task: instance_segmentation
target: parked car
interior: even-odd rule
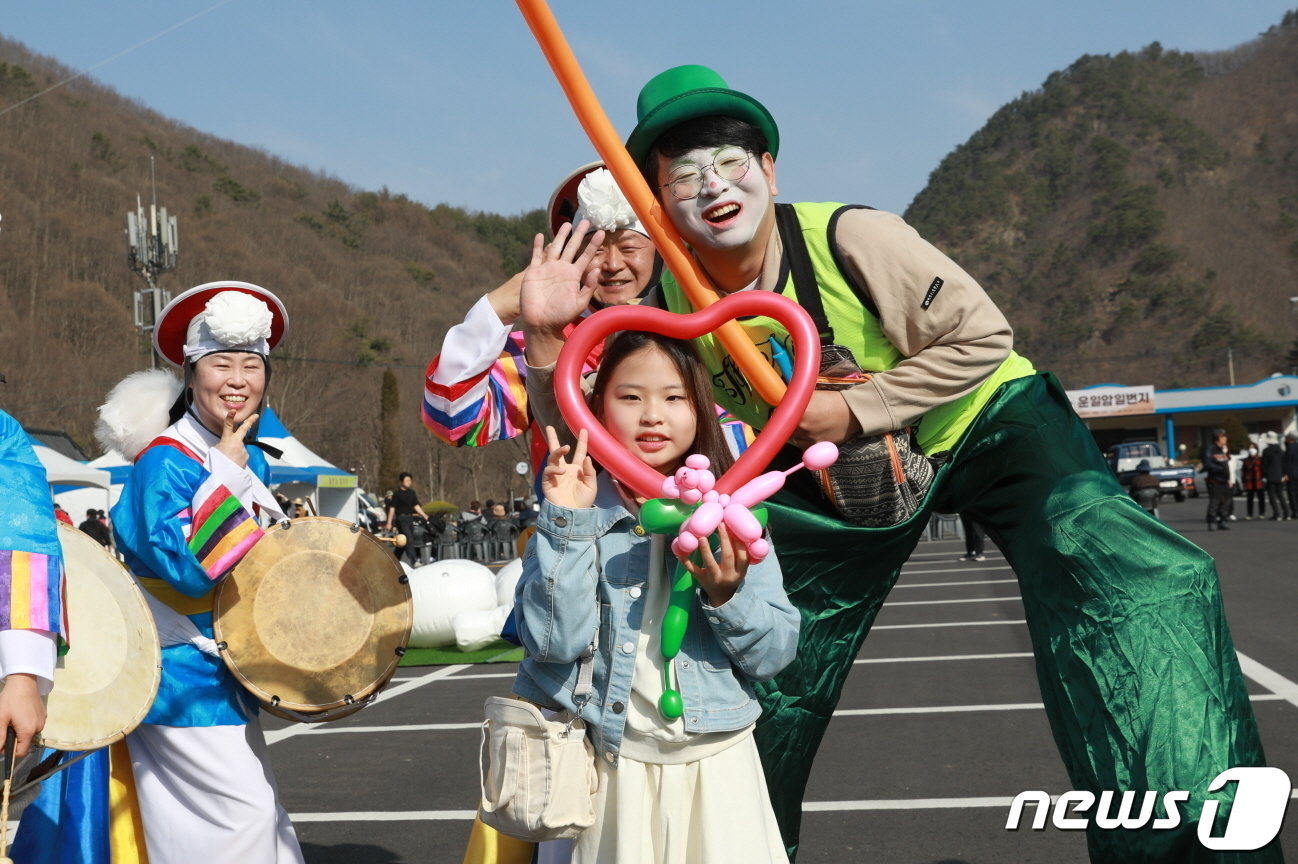
[[[1122,485],[1129,486],[1139,464],[1147,459],[1151,468],[1151,474],[1158,478],[1160,491],[1165,495],[1172,495],[1176,501],[1183,501],[1187,497],[1197,497],[1198,493],[1195,483],[1195,472],[1193,467],[1172,465],[1164,456],[1157,442],[1149,441],[1123,443],[1111,446],[1106,453],[1108,463]]]

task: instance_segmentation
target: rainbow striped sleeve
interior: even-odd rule
[[[60,627],[62,612],[60,593],[63,571],[61,556],[13,550],[0,550],[0,630],[17,629],[43,630],[59,633],[64,629]]]
[[[214,478],[208,478],[195,495],[191,507],[188,546],[212,581],[219,579],[237,563],[264,534],[254,517],[226,487]]]
[[[753,429],[720,406],[716,406],[718,421],[722,428],[724,437],[734,457],[738,457],[750,447],[755,437]]]
[[[524,433],[529,425],[525,379],[522,334],[516,332],[509,335],[504,351],[490,368],[468,379],[447,385],[438,384],[432,379],[440,360],[440,355],[433,358],[426,372],[422,414],[423,422],[436,437],[453,446],[483,446],[494,441],[512,439]]]

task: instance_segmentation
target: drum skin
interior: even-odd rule
[[[345,717],[364,706],[390,679],[408,642],[414,611],[406,575],[387,546],[351,523],[327,517],[306,517],[273,525],[217,588],[214,606],[214,633],[227,667],[271,714],[303,722],[320,722]]]
[[[76,528],[60,523],[58,528],[65,564],[69,650],[56,664],[52,691],[46,701],[48,718],[40,739],[45,747],[65,751],[90,750],[108,746],[132,731],[150,710],[162,677],[159,637],[143,593],[124,566],[96,541]]]

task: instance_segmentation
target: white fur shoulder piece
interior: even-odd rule
[[[270,338],[272,330],[272,315],[266,303],[241,291],[229,290],[217,294],[205,305],[205,317],[208,330],[217,341],[226,346],[246,345]]]
[[[169,409],[183,390],[183,383],[168,371],[161,369],[149,369],[130,374],[116,385],[108,394],[105,404],[100,407],[94,436],[103,448],[116,451],[131,460],[169,426]]]

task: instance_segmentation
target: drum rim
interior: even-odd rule
[[[75,583],[79,578],[69,550],[76,550],[78,546],[93,555],[99,555],[121,574],[121,580],[114,579],[119,590],[113,592],[111,584],[109,590],[119,601],[119,609],[129,604],[140,613],[145,650],[151,647],[156,660],[152,663],[148,696],[123,725],[93,737],[77,739],[62,737],[57,733],[58,720],[53,718],[56,734],[50,735],[51,719],[47,718],[45,729],[40,737],[40,744],[46,748],[68,752],[103,748],[121,740],[137,727],[152,708],[160,686],[162,671],[160,641],[155,621],[139,586],[127,568],[95,540],[74,527],[63,523],[58,523],[59,539],[64,556],[69,598]],[[76,617],[68,622],[72,644],[66,657],[73,657],[76,650]],[[56,667],[52,695],[57,694],[59,673]]]
[[[353,706],[358,711],[392,679],[409,640],[414,621],[413,600],[406,574],[391,551],[370,532],[353,522],[328,516],[307,516],[278,522],[266,529],[267,535],[306,523],[331,523],[343,526],[383,552],[385,557],[393,563],[392,572],[404,595],[404,621],[401,626],[399,643],[389,662],[375,679],[358,690],[330,702],[311,703],[299,702],[271,693],[249,678],[238,666],[232,652],[227,649],[222,624],[222,614],[228,612],[228,586],[235,583],[234,577],[239,565],[218,585],[214,593],[213,632],[225,666],[242,687],[259,700],[263,709],[281,718],[293,720],[301,719],[278,709],[303,715],[333,713],[329,719],[339,719],[354,712],[337,712],[341,708]]]

